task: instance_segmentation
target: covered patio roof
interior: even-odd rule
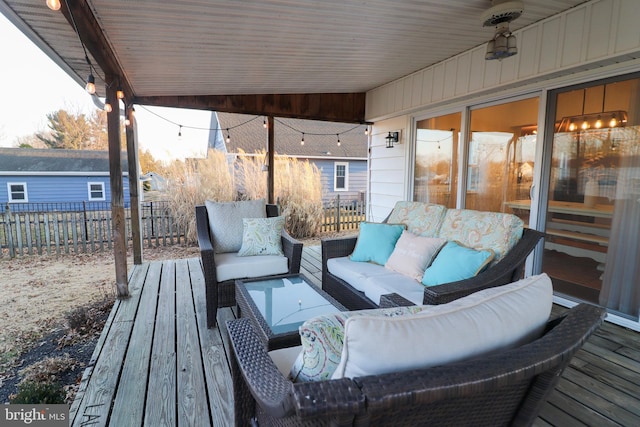
[[[60,11],[51,11],[43,0],[0,0],[0,11],[80,84],[84,85],[89,74],[95,74],[99,96],[105,96],[104,80],[116,79],[125,91],[127,101],[140,104],[203,109],[227,112],[359,123],[365,122],[365,92],[487,42],[493,35],[493,28],[482,26],[480,15],[492,5],[491,0],[372,0],[368,1],[344,0],[249,0],[240,2],[199,0],[164,2],[113,0],[63,0]],[[516,30],[580,4],[586,0],[526,0],[523,15],[511,23],[511,31]]]

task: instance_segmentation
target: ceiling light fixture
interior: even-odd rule
[[[509,23],[521,16],[524,10],[524,5],[522,1],[516,0],[492,0],[492,7],[483,13],[481,17],[482,24],[486,27],[491,26],[495,27],[494,37],[487,43],[486,60],[501,59],[517,54],[517,42],[516,38],[509,29]]]

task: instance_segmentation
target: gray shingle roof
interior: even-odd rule
[[[109,172],[109,158],[108,151],[48,149],[0,148],[0,172]],[[126,151],[122,155],[122,164],[123,172],[127,172],[127,162]]]
[[[367,158],[367,142],[368,138],[365,134],[366,125],[294,119],[275,118],[275,150],[276,154],[304,157],[353,158]],[[229,128],[230,142],[226,144],[228,153],[237,153],[240,147],[246,152],[251,153],[267,149],[268,130],[263,127],[264,117],[219,112],[218,117],[225,139]],[[305,145],[301,145],[302,132],[304,132]],[[337,145],[337,133],[340,133],[340,146]]]

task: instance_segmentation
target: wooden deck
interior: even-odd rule
[[[228,341],[224,328],[206,329],[204,285],[199,259],[159,261],[136,266],[130,276],[131,299],[117,301],[106,324],[71,410],[71,424],[75,426],[229,426],[234,424],[231,381],[228,358]],[[640,334],[611,324],[605,324],[573,359],[535,425],[540,426],[640,426]],[[305,247],[301,271],[316,284],[320,284],[320,251],[317,247]],[[219,310],[218,319],[220,324],[235,316],[231,308]],[[564,310],[556,306],[555,311]]]

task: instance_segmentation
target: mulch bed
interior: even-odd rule
[[[90,361],[98,339],[111,308],[113,302],[105,300],[77,310],[72,314],[67,314],[65,329],[54,329],[39,340],[27,351],[22,354],[15,366],[0,374],[0,403],[9,403],[11,396],[18,392],[18,385],[27,375],[39,382],[55,382],[63,386],[66,392],[67,403],[71,404],[84,371]]]

